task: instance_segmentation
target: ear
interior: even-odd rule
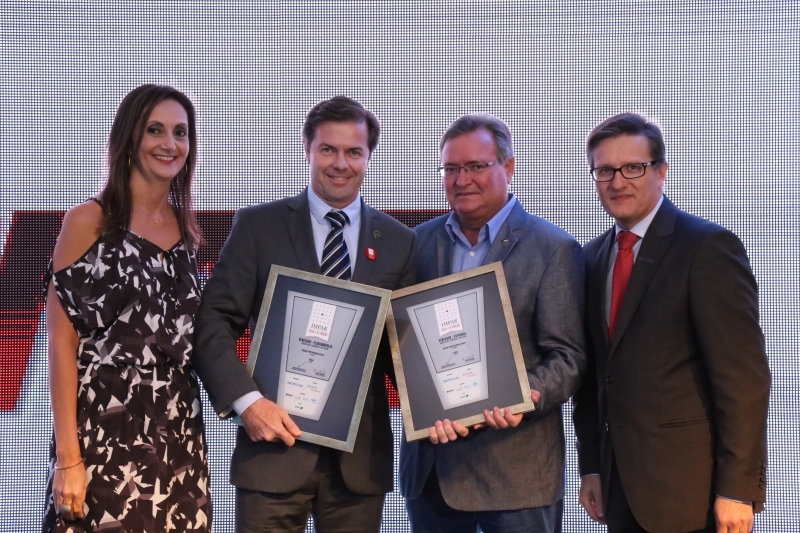
[[[661,183],[662,188],[666,177],[668,169],[668,162],[665,161],[660,163],[656,166],[657,173],[658,171],[659,180]]]
[[[504,163],[503,166],[505,170],[507,178],[507,182],[510,186],[511,182],[512,184],[515,167],[515,159],[516,158],[512,157]]]
[[[306,161],[310,164],[310,155],[309,148],[304,139],[303,143],[303,147]]]

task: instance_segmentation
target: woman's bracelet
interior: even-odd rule
[[[83,462],[82,458],[79,462],[67,467],[60,467],[56,466],[56,470],[67,470],[79,465],[83,463]]]

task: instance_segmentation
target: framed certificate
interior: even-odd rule
[[[265,397],[286,409],[303,433],[298,439],[337,449],[352,452],[389,304],[391,291],[279,266],[272,266],[267,283],[257,324],[254,330],[246,367]]]
[[[411,441],[428,437],[430,428],[439,420],[449,419],[470,426],[484,421],[483,410],[510,407],[513,413],[529,412],[534,408],[502,266],[497,262],[393,292],[387,318],[387,324],[407,440]]]

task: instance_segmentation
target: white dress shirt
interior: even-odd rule
[[[633,248],[633,261],[636,261],[642,241],[658,210],[663,202],[664,196],[662,195],[657,204],[648,215],[629,230],[622,229],[615,221],[615,236],[624,231],[629,231],[639,237]],[[605,294],[605,316],[607,325],[609,324],[612,293],[612,287],[613,271],[618,251],[618,245],[615,237],[609,260]]]

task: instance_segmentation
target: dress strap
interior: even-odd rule
[[[87,201],[93,201],[97,203],[102,209],[103,205],[102,201],[95,197],[91,197],[86,200]]]

